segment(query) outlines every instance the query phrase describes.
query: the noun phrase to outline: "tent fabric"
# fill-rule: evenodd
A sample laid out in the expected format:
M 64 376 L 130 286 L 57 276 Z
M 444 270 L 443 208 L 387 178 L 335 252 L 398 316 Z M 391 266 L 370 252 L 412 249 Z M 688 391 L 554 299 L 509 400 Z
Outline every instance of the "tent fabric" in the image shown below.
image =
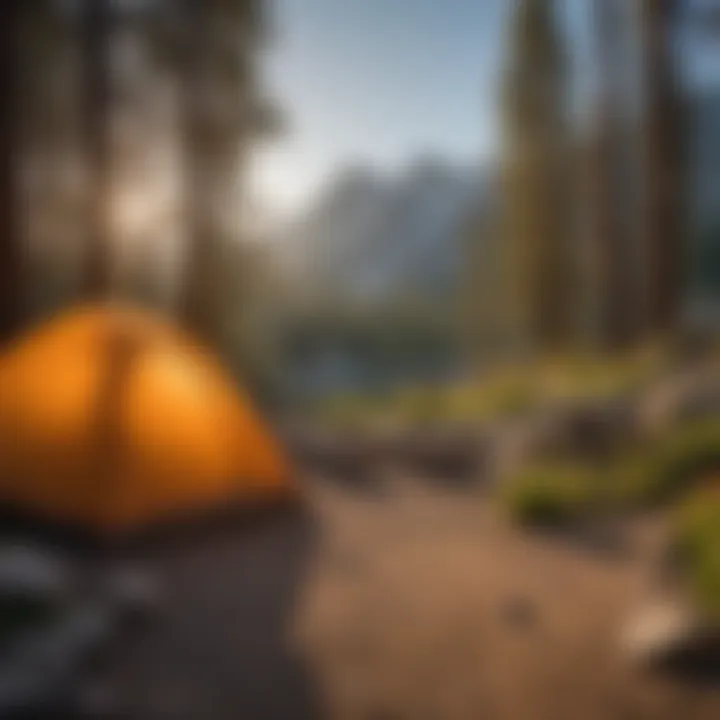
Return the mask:
M 177 516 L 195 514 L 227 502 L 279 498 L 295 494 L 290 469 L 281 449 L 250 404 L 211 355 L 174 327 L 142 312 L 113 306 L 98 306 L 72 311 L 47 323 L 11 345 L 0 358 L 0 502 L 50 519 L 102 531 L 132 530 Z

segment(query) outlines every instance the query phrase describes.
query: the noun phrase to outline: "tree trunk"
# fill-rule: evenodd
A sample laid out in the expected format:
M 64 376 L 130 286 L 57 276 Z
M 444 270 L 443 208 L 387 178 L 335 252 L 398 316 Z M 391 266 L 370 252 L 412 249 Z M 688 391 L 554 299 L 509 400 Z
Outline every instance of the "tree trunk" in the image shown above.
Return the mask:
M 111 157 L 109 137 L 111 68 L 109 47 L 112 22 L 112 9 L 110 0 L 86 0 L 84 11 L 83 41 L 85 80 L 85 126 L 87 159 L 89 168 L 89 212 L 86 262 L 83 279 L 84 295 L 92 301 L 109 295 L 111 280 L 111 243 L 109 223 L 109 205 L 111 194 Z
M 19 27 L 21 2 L 7 0 L 0 4 L 0 344 L 4 344 L 16 334 L 22 321 L 21 312 L 21 210 L 17 175 L 19 135 Z
M 682 101 L 678 85 L 677 60 L 674 54 L 674 26 L 681 3 L 677 0 L 642 0 L 642 13 L 644 68 L 646 95 L 646 155 L 645 159 L 646 235 L 645 249 L 648 260 L 647 328 L 652 333 L 665 333 L 676 329 L 679 319 L 683 273 L 682 233 L 684 228 L 683 205 L 683 192 Z
M 604 348 L 613 349 L 628 343 L 632 336 L 632 269 L 632 263 L 621 201 L 623 175 L 620 171 L 622 130 L 620 111 L 621 98 L 618 86 L 620 52 L 618 7 L 610 0 L 594 0 L 594 21 L 597 31 L 599 79 L 599 99 L 597 107 L 597 131 L 592 150 L 592 195 L 593 257 L 596 274 L 594 278 L 599 341 Z
M 183 6 L 185 13 L 183 28 L 183 68 L 181 86 L 184 141 L 186 232 L 187 243 L 185 284 L 181 312 L 187 328 L 206 341 L 213 341 L 216 330 L 218 293 L 213 275 L 218 269 L 216 254 L 217 241 L 212 198 L 212 168 L 214 144 L 211 110 L 207 106 L 207 82 L 209 82 L 206 54 L 210 49 L 206 16 L 207 9 L 197 0 L 186 0 Z
M 571 191 L 568 180 L 567 83 L 565 54 L 550 0 L 524 0 L 518 4 L 512 26 L 508 70 L 503 86 L 504 135 L 502 165 L 502 271 L 506 293 L 507 332 L 511 352 L 530 353 L 564 350 L 577 340 L 577 258 L 569 233 L 569 195 Z

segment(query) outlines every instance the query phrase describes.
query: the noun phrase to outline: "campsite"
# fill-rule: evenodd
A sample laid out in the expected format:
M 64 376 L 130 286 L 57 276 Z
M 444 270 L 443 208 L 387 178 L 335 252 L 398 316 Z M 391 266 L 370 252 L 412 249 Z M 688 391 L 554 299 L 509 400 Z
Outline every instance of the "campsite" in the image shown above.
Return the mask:
M 720 716 L 720 58 L 718 2 L 683 0 L 6 0 L 0 4 L 0 719 L 159 720 L 713 720 Z

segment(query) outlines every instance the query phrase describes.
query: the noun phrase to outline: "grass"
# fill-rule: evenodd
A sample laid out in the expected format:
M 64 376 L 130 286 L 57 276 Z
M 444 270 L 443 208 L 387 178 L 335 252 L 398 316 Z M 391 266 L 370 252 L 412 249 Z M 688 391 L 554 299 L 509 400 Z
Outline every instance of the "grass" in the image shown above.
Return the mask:
M 563 525 L 578 519 L 592 510 L 600 486 L 599 474 L 585 466 L 574 464 L 548 463 L 533 466 L 526 469 L 504 487 L 502 491 L 502 499 L 512 519 L 522 525 L 538 527 L 551 527 Z
M 611 357 L 578 354 L 552 357 L 532 363 L 511 365 L 486 372 L 480 377 L 439 384 L 411 384 L 398 390 L 374 397 L 354 394 L 341 394 L 319 404 L 314 413 L 318 419 L 331 424 L 359 428 L 390 424 L 401 427 L 424 425 L 431 423 L 453 425 L 483 422 L 514 416 L 559 401 L 609 398 L 629 392 L 646 382 L 663 369 L 667 360 L 666 352 L 659 348 L 646 348 L 632 353 Z

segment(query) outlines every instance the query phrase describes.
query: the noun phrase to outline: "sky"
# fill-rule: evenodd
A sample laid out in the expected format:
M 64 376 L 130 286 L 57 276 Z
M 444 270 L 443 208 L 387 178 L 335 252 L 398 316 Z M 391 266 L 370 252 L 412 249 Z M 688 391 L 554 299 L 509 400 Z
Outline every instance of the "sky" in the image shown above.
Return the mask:
M 287 137 L 272 141 L 257 157 L 256 183 L 262 199 L 284 210 L 300 207 L 342 165 L 357 162 L 377 164 L 385 168 L 399 167 L 424 150 L 440 152 L 452 159 L 466 160 L 490 152 L 496 117 L 486 110 L 494 104 L 496 78 L 501 56 L 501 41 L 508 0 L 274 0 L 275 35 L 265 57 L 265 85 L 287 115 Z
M 438 153 L 452 161 L 470 163 L 495 154 L 498 148 L 498 84 L 505 57 L 505 39 L 513 0 L 271 0 L 273 35 L 262 60 L 262 81 L 270 96 L 277 102 L 287 118 L 286 135 L 268 142 L 256 154 L 251 179 L 253 194 L 260 206 L 271 213 L 285 215 L 300 211 L 342 167 L 352 163 L 371 164 L 391 172 L 399 169 L 424 152 Z M 560 17 L 576 75 L 576 84 L 588 94 L 592 87 L 592 26 L 588 23 L 587 0 L 564 0 Z M 705 79 L 720 75 L 720 67 L 708 61 L 708 52 L 695 53 L 693 65 Z

